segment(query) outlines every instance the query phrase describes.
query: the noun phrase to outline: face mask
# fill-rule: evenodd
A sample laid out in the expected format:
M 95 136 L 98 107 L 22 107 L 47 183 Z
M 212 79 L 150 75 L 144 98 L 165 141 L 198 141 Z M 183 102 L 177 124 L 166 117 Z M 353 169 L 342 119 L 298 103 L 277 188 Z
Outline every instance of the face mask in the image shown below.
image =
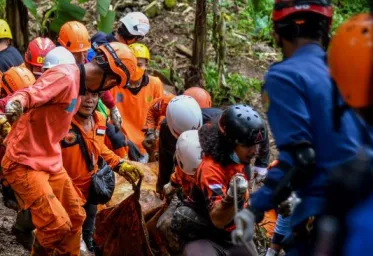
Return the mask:
M 233 151 L 230 155 L 230 159 L 234 162 L 238 164 L 241 164 L 241 162 L 237 154 L 235 154 L 237 153 Z

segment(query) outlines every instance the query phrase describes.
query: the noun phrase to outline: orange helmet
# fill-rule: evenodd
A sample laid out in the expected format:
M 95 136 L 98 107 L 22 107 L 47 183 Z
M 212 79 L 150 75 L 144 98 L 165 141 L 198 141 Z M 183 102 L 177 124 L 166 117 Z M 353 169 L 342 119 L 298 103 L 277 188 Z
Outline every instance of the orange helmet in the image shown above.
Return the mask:
M 328 60 L 330 68 L 330 73 L 343 97 L 345 102 L 350 106 L 354 108 L 362 108 L 367 106 L 373 104 L 372 86 L 373 54 L 373 17 L 368 14 L 359 14 L 349 19 L 338 28 L 330 43 L 328 55 Z
M 31 71 L 26 68 L 27 67 L 21 66 L 17 66 L 19 67 L 13 67 L 11 68 L 3 74 L 2 79 L 1 87 L 5 90 L 8 96 L 9 95 L 20 89 L 22 89 L 31 85 L 35 82 L 35 78 Z
M 56 47 L 55 44 L 48 38 L 44 38 L 38 37 L 34 39 L 33 39 L 29 44 L 25 54 L 25 61 L 31 65 L 36 66 L 42 67 L 44 62 L 44 59 L 47 53 L 51 50 Z
M 106 43 L 99 46 L 96 44 L 93 45 L 96 52 L 95 58 L 96 62 L 105 73 L 113 73 L 119 76 L 118 83 L 117 87 L 123 87 L 127 85 L 131 78 L 135 75 L 137 64 L 137 59 L 134 54 L 132 50 L 126 45 L 122 43 L 118 42 L 113 42 L 109 43 Z
M 200 107 L 201 108 L 210 108 L 212 104 L 211 96 L 210 95 L 207 91 L 202 88 L 198 87 L 191 87 L 184 92 L 183 95 L 187 95 L 192 97 L 196 100 Z
M 87 51 L 90 47 L 91 49 L 91 43 L 89 34 L 87 29 L 82 23 L 75 21 L 71 21 L 66 23 L 61 27 L 59 34 L 58 41 L 60 44 L 71 52 L 80 52 Z

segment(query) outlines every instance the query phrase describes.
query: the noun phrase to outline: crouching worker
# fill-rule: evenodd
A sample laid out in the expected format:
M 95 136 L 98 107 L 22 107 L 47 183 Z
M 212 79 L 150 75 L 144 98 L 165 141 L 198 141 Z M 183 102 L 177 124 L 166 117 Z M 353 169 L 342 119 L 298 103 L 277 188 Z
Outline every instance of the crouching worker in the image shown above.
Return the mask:
M 99 93 L 94 93 L 88 92 L 83 96 L 81 96 L 81 103 L 77 113 L 74 116 L 68 133 L 61 142 L 63 163 L 65 169 L 75 185 L 82 193 L 86 202 L 84 206 L 87 216 L 83 226 L 83 239 L 86 244 L 89 251 L 94 251 L 93 234 L 97 208 L 97 204 L 100 200 L 95 192 L 92 177 L 99 171 L 104 171 L 105 167 L 107 172 L 112 172 L 105 166 L 107 166 L 120 173 L 120 169 L 130 166 L 113 152 L 107 148 L 105 144 L 106 120 L 104 116 L 96 110 L 99 98 Z M 142 174 L 141 170 L 135 170 L 136 177 L 140 178 Z M 112 183 L 114 186 L 114 174 L 111 173 L 113 178 Z M 115 188 L 112 185 L 112 191 Z M 106 200 L 110 199 L 109 196 Z
M 194 182 L 194 174 L 202 159 L 202 150 L 199 141 L 198 131 L 196 130 L 184 131 L 177 140 L 175 156 L 176 160 L 175 172 L 172 174 L 171 181 L 164 186 L 164 194 L 169 204 L 168 208 L 160 218 L 157 224 L 157 227 L 160 231 L 162 235 L 170 253 L 178 253 L 181 251 L 179 240 L 176 233 L 172 232 L 171 227 L 171 219 L 177 207 L 180 206 L 180 202 L 190 194 L 191 188 Z
M 265 125 L 259 114 L 247 105 L 235 105 L 227 108 L 218 120 L 209 125 L 204 125 L 199 131 L 200 142 L 203 152 L 203 159 L 196 172 L 194 184 L 189 198 L 184 202 L 184 206 L 178 207 L 173 216 L 172 223 L 172 229 L 182 235 L 183 242 L 188 242 L 184 248 L 184 255 L 195 255 L 202 251 L 207 255 L 228 255 L 233 246 L 231 237 L 236 228 L 233 221 L 235 213 L 235 204 L 234 195 L 236 194 L 238 210 L 246 208 L 248 201 L 248 179 L 250 175 L 250 161 L 258 154 L 259 144 L 266 140 L 267 134 Z M 254 243 L 249 241 L 250 254 L 243 250 L 241 254 L 250 255 L 257 255 Z

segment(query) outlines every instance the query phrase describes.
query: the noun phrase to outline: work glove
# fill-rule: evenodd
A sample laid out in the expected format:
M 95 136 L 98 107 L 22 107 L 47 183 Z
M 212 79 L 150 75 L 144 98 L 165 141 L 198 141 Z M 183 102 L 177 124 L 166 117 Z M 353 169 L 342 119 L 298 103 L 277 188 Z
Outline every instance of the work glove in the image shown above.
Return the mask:
M 115 106 L 114 108 L 110 109 L 110 115 L 112 122 L 115 127 L 116 132 L 119 132 L 117 131 L 121 130 L 122 120 L 122 118 L 119 111 L 117 107 Z
M 153 152 L 156 146 L 156 133 L 154 129 L 147 129 L 147 131 L 145 133 L 145 138 L 143 142 L 142 143 L 143 146 L 147 151 L 150 155 Z
M 268 170 L 267 172 L 267 168 L 260 167 L 256 166 L 255 165 L 252 169 L 252 170 L 254 173 L 255 181 L 258 182 L 262 182 L 266 177 Z
M 237 173 L 231 179 L 227 193 L 227 196 L 231 198 L 235 197 L 234 196 L 234 182 L 236 182 L 237 186 L 237 199 L 239 200 L 245 195 L 248 188 L 248 182 L 245 178 L 243 174 Z
M 163 194 L 166 199 L 167 202 L 169 202 L 172 198 L 175 193 L 176 193 L 177 189 L 177 188 L 172 185 L 171 182 L 170 182 L 165 185 L 164 184 L 163 190 Z
M 291 215 L 292 215 L 297 205 L 298 205 L 301 203 L 301 199 L 297 197 L 296 193 L 294 192 L 292 192 L 288 199 L 280 204 L 278 207 L 279 215 L 280 213 L 283 217 L 287 217 Z
M 23 107 L 22 102 L 20 97 L 13 97 L 15 98 L 10 98 L 5 107 L 5 112 L 13 115 L 10 116 L 10 121 L 14 122 L 19 119 L 23 112 Z
M 134 183 L 140 179 L 144 178 L 144 174 L 142 170 L 136 166 L 134 165 L 132 165 L 126 162 L 123 162 L 120 166 L 118 172 L 118 174 L 122 176 L 128 181 L 133 184 Z
M 236 229 L 232 231 L 231 235 L 233 244 L 236 245 L 241 245 L 244 243 L 242 242 L 247 242 L 252 240 L 254 235 L 255 222 L 255 218 L 253 214 L 249 210 L 245 209 L 243 209 L 236 214 L 234 218 L 234 222 L 236 226 Z
M 2 144 L 5 138 L 9 133 L 11 129 L 11 126 L 6 117 L 6 116 L 0 114 L 0 144 Z

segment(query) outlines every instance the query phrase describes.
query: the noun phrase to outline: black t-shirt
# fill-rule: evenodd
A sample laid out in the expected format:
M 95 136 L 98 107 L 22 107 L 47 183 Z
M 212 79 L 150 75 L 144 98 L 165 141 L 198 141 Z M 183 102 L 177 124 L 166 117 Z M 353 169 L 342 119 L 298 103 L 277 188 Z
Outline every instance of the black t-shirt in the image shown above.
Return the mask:
M 1 51 L 0 52 L 0 70 L 1 72 L 5 72 L 12 67 L 18 66 L 24 63 L 23 57 L 22 56 L 18 50 L 12 46 L 8 46 L 7 48 Z
M 164 185 L 170 181 L 170 177 L 173 171 L 174 163 L 173 159 L 176 148 L 176 144 L 177 140 L 172 134 L 167 124 L 167 120 L 165 118 L 161 123 L 160 127 L 159 140 L 159 170 L 157 182 L 157 189 L 162 191 Z M 206 108 L 202 109 L 203 121 L 204 124 L 211 122 L 213 119 L 218 118 L 221 114 L 223 110 L 216 108 Z

